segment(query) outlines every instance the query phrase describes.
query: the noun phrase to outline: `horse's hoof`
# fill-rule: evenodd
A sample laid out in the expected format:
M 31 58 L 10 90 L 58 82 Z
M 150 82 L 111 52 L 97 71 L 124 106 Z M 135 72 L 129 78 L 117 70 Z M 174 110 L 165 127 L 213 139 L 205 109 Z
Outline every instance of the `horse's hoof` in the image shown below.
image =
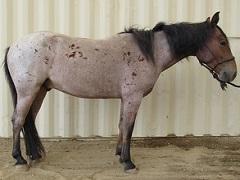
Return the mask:
M 16 170 L 23 171 L 28 171 L 30 168 L 31 167 L 27 164 L 20 164 L 22 165 L 19 164 L 17 165 L 15 165 Z
M 138 170 L 137 168 L 132 168 L 134 169 L 129 169 L 123 171 L 126 173 L 131 174 L 135 174 L 139 171 Z
M 136 171 L 136 166 L 132 163 L 131 159 L 130 161 L 122 162 L 122 163 L 124 167 L 124 171 L 127 172 Z
M 27 162 L 23 157 L 19 157 L 18 159 L 17 157 L 17 163 L 16 161 L 15 165 L 26 165 L 27 163 Z

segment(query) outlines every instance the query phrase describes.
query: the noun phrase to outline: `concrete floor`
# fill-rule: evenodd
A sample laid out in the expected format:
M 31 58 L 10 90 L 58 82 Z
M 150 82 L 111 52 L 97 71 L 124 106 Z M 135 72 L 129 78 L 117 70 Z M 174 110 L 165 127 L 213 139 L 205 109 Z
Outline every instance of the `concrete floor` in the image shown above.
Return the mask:
M 42 179 L 47 180 L 59 180 L 70 179 L 77 180 L 84 179 L 126 180 L 132 180 L 136 179 L 141 180 L 184 179 L 240 179 L 240 137 L 186 137 L 182 138 L 172 137 L 166 138 L 135 138 L 133 142 L 132 153 L 133 160 L 138 168 L 138 171 L 134 174 L 128 174 L 124 173 L 122 167 L 118 162 L 118 158 L 114 155 L 116 138 L 78 139 L 60 139 L 62 140 L 46 139 L 43 142 L 47 152 L 47 157 L 41 162 L 33 165 L 30 169 L 19 168 L 13 167 L 14 161 L 11 157 L 11 148 L 12 142 L 8 139 L 0 139 L 0 179 L 9 180 L 15 179 L 20 180 L 38 180 Z

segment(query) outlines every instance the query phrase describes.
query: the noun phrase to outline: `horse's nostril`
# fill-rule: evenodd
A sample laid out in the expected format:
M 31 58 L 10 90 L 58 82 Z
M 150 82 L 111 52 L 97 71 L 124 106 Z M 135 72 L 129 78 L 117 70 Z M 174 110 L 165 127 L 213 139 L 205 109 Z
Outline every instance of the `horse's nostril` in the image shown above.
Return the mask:
M 229 76 L 229 74 L 225 71 L 222 72 L 222 74 L 221 72 L 219 77 L 221 81 L 228 82 L 230 80 L 231 76 Z
M 225 80 L 227 77 L 227 72 L 223 72 L 223 73 L 222 75 Z

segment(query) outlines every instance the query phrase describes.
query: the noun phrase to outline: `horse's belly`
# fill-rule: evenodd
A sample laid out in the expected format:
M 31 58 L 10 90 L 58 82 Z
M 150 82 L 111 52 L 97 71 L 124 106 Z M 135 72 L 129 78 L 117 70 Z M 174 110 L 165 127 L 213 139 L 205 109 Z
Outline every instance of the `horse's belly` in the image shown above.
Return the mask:
M 116 74 L 112 72 L 108 69 L 104 70 L 103 68 L 99 67 L 99 71 L 91 67 L 70 67 L 66 65 L 64 69 L 63 68 L 64 66 L 60 67 L 56 67 L 55 72 L 50 77 L 50 83 L 51 88 L 54 88 L 66 93 L 70 94 L 74 96 L 86 98 L 117 98 L 121 97 L 120 79 Z M 62 73 L 55 73 L 60 72 Z
M 121 96 L 121 94 L 118 88 L 114 88 L 113 86 L 100 86 L 94 85 L 91 83 L 83 82 L 76 83 L 78 82 L 71 83 L 71 81 L 67 82 L 65 82 L 64 86 L 62 85 L 58 85 L 55 81 L 53 84 L 53 88 L 56 89 L 57 89 L 65 93 L 70 94 L 77 97 L 88 98 L 120 98 Z
M 82 83 L 78 85 L 69 84 L 65 84 L 67 85 L 63 87 L 61 86 L 55 86 L 54 88 L 66 93 L 77 97 L 88 98 L 120 98 L 121 96 L 119 91 L 118 90 L 114 90 L 113 87 L 97 87 L 90 84 Z

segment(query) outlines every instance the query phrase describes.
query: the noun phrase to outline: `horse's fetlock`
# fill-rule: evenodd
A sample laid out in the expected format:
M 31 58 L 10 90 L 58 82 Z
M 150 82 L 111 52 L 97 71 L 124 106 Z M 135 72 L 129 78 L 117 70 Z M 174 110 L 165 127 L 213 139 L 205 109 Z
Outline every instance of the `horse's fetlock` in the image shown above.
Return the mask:
M 12 152 L 12 157 L 16 159 L 20 156 L 21 156 L 21 153 L 15 150 L 15 151 Z

